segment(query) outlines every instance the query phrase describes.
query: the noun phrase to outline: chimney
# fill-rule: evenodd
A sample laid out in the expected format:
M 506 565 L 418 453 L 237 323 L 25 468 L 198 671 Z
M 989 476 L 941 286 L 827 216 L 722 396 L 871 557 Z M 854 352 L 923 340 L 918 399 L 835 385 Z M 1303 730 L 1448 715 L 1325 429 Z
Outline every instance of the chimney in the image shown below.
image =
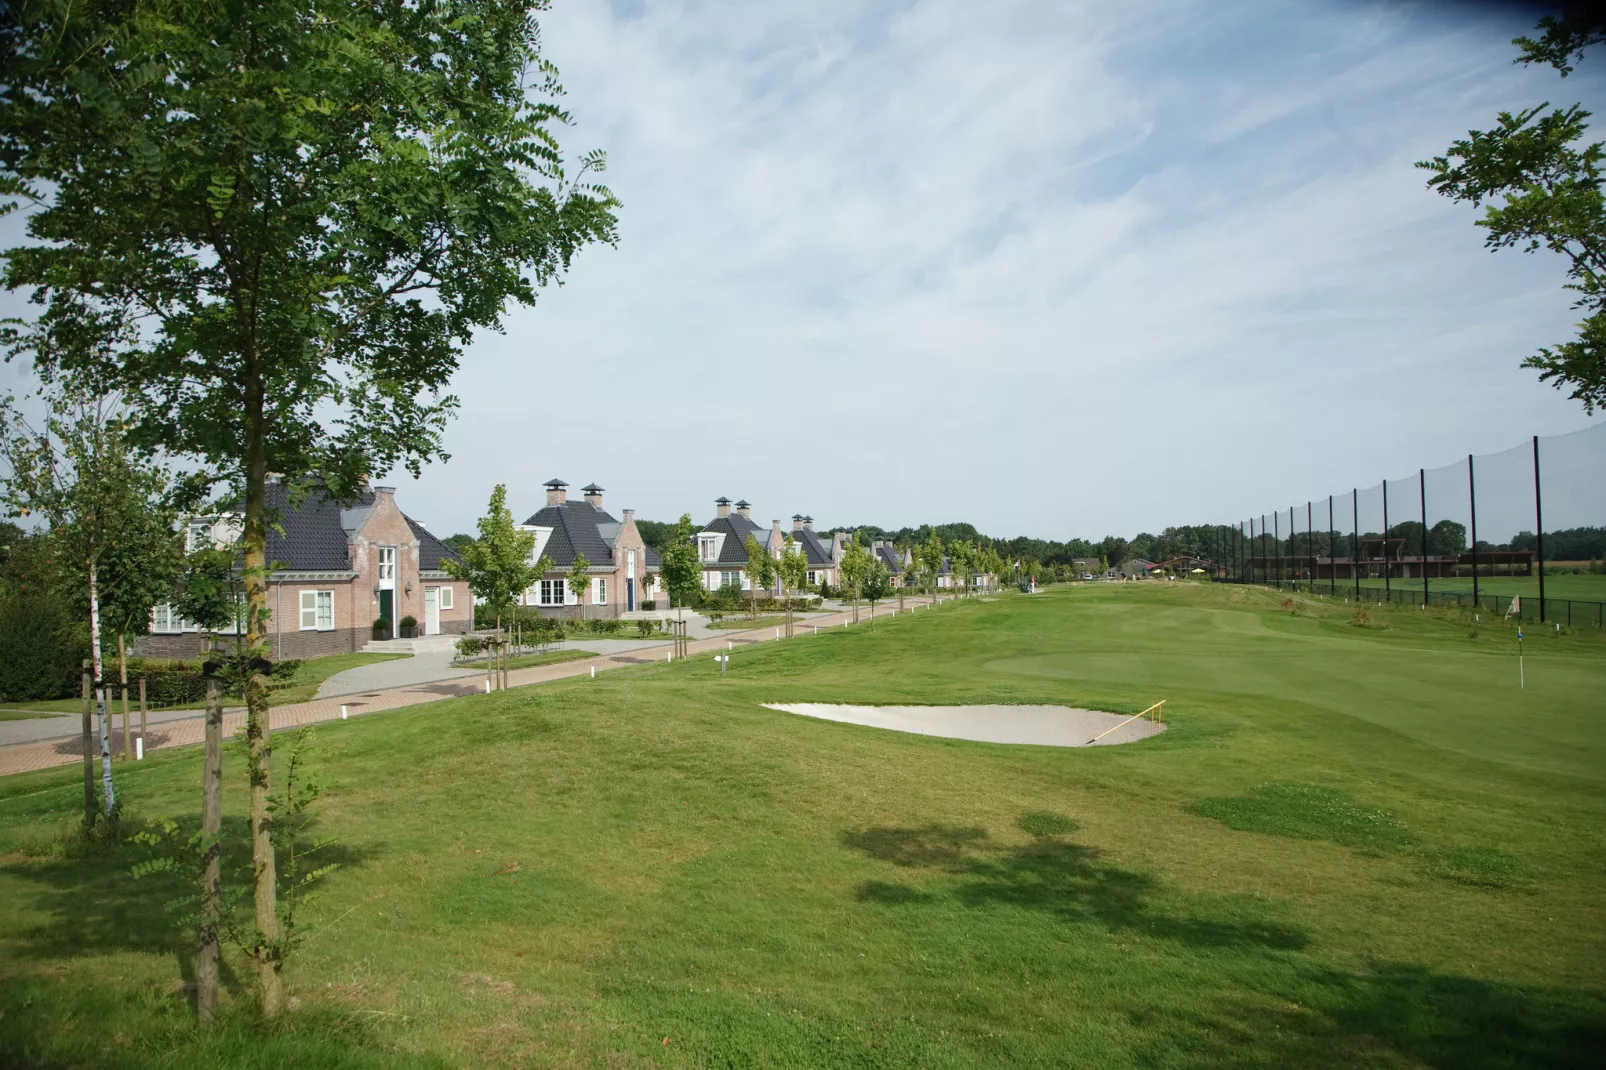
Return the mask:
M 878 550 L 883 548 L 885 540 L 881 538 L 875 538 L 872 545 L 874 549 Z
M 545 483 L 546 491 L 546 504 L 549 506 L 562 505 L 566 503 L 566 489 L 567 485 L 564 481 L 555 478 Z
M 623 523 L 627 524 L 633 522 L 635 510 L 633 509 L 622 509 Z
M 781 522 L 778 518 L 772 521 L 772 527 L 771 542 L 778 547 L 784 547 L 785 541 L 785 537 L 782 531 Z
M 725 518 L 729 517 L 731 510 L 731 503 L 729 498 L 721 497 L 716 500 L 716 518 Z
M 377 497 L 384 498 L 394 498 L 395 487 L 386 486 L 376 486 L 372 488 Z
M 792 525 L 793 531 L 798 531 L 802 530 L 804 517 L 800 514 L 794 514 L 792 518 Z
M 805 516 L 802 523 L 803 529 L 812 532 L 813 530 L 813 518 L 810 516 Z
M 736 509 L 744 519 L 750 519 L 750 503 L 745 500 L 736 502 Z
M 585 502 L 598 509 L 601 509 L 603 489 L 594 483 L 582 488 Z

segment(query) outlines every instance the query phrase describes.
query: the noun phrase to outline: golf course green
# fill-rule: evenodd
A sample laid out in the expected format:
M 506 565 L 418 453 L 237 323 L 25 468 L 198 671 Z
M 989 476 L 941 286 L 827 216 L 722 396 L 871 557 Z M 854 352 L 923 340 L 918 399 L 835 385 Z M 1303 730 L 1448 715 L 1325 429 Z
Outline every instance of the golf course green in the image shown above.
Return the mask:
M 152 819 L 198 826 L 200 749 L 165 751 L 117 771 L 129 812 L 119 842 L 85 844 L 77 834 L 82 774 L 72 767 L 0 779 L 0 1065 L 332 1067 L 1595 1067 L 1606 1049 L 1606 637 L 1595 631 L 1527 636 L 1520 690 L 1514 629 L 1454 610 L 1352 605 L 1258 588 L 1113 583 L 971 599 L 786 641 L 737 647 L 724 679 L 709 656 L 376 714 L 315 729 L 308 757 L 324 786 L 305 839 L 335 838 L 304 863 L 339 862 L 296 918 L 302 938 L 285 972 L 294 1007 L 273 1027 L 256 1026 L 243 956 L 225 951 L 225 1012 L 210 1030 L 196 1027 L 188 994 L 194 946 L 182 874 L 130 875 L 156 849 L 127 839 Z M 777 712 L 762 703 L 1055 704 L 1133 714 L 1164 698 L 1168 731 L 1134 744 L 1074 749 L 977 743 L 904 734 Z M 244 892 L 244 754 L 231 742 L 224 775 L 229 884 Z M 276 787 L 292 742 L 276 734 Z

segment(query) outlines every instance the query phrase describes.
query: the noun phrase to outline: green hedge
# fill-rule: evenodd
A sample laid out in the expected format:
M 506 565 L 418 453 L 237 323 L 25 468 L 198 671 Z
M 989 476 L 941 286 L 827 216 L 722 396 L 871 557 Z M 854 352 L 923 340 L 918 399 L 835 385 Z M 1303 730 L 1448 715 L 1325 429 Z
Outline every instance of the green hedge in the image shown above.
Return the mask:
M 45 591 L 28 591 L 8 586 L 0 587 L 0 701 L 13 702 L 71 697 L 80 693 L 81 663 L 89 654 L 88 631 L 71 620 L 60 601 Z

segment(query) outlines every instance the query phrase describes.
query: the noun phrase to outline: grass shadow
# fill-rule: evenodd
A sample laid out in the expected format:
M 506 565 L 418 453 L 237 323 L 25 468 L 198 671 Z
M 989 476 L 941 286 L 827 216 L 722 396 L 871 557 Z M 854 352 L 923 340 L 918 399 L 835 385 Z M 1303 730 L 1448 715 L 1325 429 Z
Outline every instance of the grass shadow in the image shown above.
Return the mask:
M 1157 878 L 1102 862 L 1099 849 L 1065 841 L 1051 835 L 1037 835 L 1032 843 L 1012 847 L 993 844 L 983 829 L 935 824 L 917 827 L 876 827 L 843 833 L 842 842 L 848 847 L 899 867 L 937 870 L 962 878 L 948 890 L 952 898 L 969 907 L 1003 906 L 1047 912 L 1067 922 L 1092 922 L 1108 928 L 1138 932 L 1194 946 L 1251 946 L 1275 949 L 1298 949 L 1309 943 L 1304 932 L 1261 919 L 1234 916 L 1215 918 L 1182 916 L 1154 907 L 1151 900 L 1161 889 Z M 873 881 L 860 885 L 855 895 L 860 901 L 893 904 L 932 902 L 940 896 L 899 885 Z M 1035 828 L 1070 828 L 1075 824 L 1057 815 L 1029 814 L 1022 822 Z

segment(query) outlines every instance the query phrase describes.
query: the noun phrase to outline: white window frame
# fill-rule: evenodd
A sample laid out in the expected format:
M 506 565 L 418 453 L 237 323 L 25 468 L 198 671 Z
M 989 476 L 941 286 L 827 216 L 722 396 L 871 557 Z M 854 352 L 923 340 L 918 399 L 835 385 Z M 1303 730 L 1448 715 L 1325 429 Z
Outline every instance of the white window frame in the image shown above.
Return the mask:
M 453 593 L 454 589 L 451 585 L 443 584 L 438 588 L 437 601 L 437 606 L 438 610 L 449 610 L 454 608 L 454 598 Z
M 334 630 L 334 591 L 330 589 L 304 589 L 299 592 L 299 630 L 325 632 Z
M 594 593 L 594 605 L 603 605 L 607 604 L 607 577 L 593 577 L 592 585 Z
M 393 546 L 382 546 L 377 548 L 377 575 L 379 583 L 383 586 L 385 582 L 389 581 L 393 588 L 396 578 L 397 555 L 397 548 Z
M 705 562 L 713 562 L 717 560 L 719 539 L 713 536 L 699 537 L 699 548 L 701 560 Z
M 189 626 L 178 613 L 175 606 L 170 603 L 160 603 L 153 606 L 151 631 L 155 634 L 179 634 L 189 630 Z
M 186 545 L 187 552 L 194 552 L 200 549 L 211 549 L 213 522 L 206 520 L 192 520 L 188 525 Z
M 567 586 L 563 577 L 554 579 L 544 579 L 540 581 L 539 605 L 546 606 L 561 606 L 567 604 Z
M 720 573 L 720 589 L 743 589 L 744 573 L 737 571 L 733 571 L 728 570 Z

